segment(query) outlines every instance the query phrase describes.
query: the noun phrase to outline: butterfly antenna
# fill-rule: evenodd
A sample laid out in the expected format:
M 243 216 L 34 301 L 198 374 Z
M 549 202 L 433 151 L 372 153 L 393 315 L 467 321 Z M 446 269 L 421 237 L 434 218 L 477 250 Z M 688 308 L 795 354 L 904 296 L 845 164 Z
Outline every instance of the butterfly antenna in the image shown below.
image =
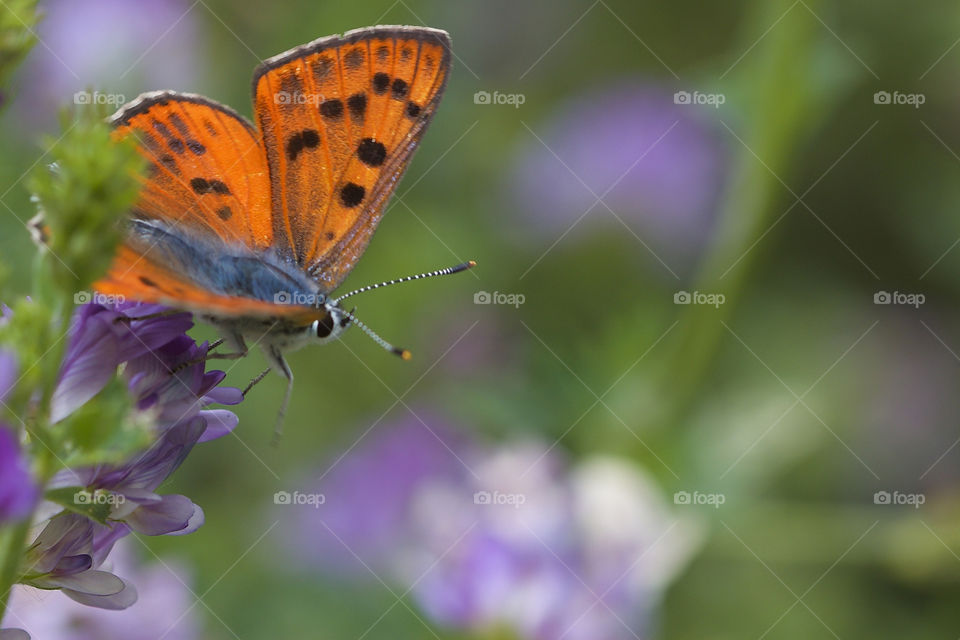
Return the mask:
M 387 286 L 410 281 L 437 276 L 453 274 L 467 270 L 475 266 L 476 262 L 471 260 L 454 266 L 429 272 L 404 277 L 362 287 L 335 298 L 330 303 L 336 304 L 345 299 L 360 293 Z M 374 333 L 367 331 L 373 337 Z M 363 326 L 358 322 L 358 326 Z
M 365 333 L 379 345 L 386 350 L 400 357 L 404 360 L 410 360 L 412 355 L 409 350 L 393 346 L 377 334 L 362 322 L 351 312 L 344 310 L 339 311 L 348 318 Z

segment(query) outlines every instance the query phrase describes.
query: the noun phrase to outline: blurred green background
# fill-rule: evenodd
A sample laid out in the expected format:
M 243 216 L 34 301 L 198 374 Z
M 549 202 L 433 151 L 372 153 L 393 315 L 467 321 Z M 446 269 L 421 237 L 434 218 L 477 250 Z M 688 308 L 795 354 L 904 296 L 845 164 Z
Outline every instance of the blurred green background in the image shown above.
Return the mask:
M 285 571 L 269 528 L 271 497 L 309 469 L 323 469 L 384 414 L 384 426 L 407 415 L 406 405 L 437 408 L 491 443 L 534 437 L 577 458 L 600 452 L 621 453 L 655 476 L 667 501 L 678 491 L 723 494 L 723 506 L 675 505 L 704 521 L 708 537 L 665 596 L 651 633 L 658 638 L 957 637 L 960 633 L 960 510 L 957 506 L 960 259 L 959 9 L 937 0 L 920 10 L 901 3 L 738 0 L 730 3 L 593 1 L 381 2 L 158 0 L 46 2 L 40 41 L 10 84 L 0 122 L 0 250 L 20 293 L 27 295 L 33 248 L 23 224 L 33 213 L 21 175 L 42 161 L 39 138 L 57 131 L 56 109 L 85 87 L 127 96 L 165 88 L 201 93 L 250 115 L 249 77 L 259 60 L 321 36 L 375 24 L 423 24 L 447 30 L 454 41 L 455 64 L 444 101 L 374 239 L 344 288 L 474 259 L 480 264 L 468 274 L 387 289 L 358 299 L 360 317 L 383 336 L 414 351 L 413 362 L 399 362 L 354 330 L 339 343 L 292 354 L 296 388 L 281 445 L 268 446 L 284 383 L 272 376 L 239 408 L 238 436 L 198 447 L 167 489 L 187 494 L 206 510 L 207 524 L 188 538 L 145 539 L 151 549 L 189 565 L 207 638 L 307 637 L 416 638 L 429 635 L 416 613 L 399 605 L 379 619 L 395 599 L 382 584 Z M 228 383 L 241 386 L 264 367 L 259 353 L 229 369 Z M 521 294 L 522 306 L 474 304 L 477 292 Z M 876 503 L 875 492 L 924 496 L 921 507 Z M 523 96 L 521 105 L 485 104 L 476 92 Z M 681 304 L 687 291 L 694 302 L 722 294 L 722 304 Z

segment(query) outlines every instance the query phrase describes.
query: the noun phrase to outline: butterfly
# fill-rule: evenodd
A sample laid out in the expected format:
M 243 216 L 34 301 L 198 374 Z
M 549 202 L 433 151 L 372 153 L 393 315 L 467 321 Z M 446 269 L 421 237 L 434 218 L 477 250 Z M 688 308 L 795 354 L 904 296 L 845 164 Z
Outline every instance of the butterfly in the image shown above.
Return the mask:
M 338 297 L 331 296 L 363 254 L 396 187 L 437 108 L 451 70 L 450 38 L 444 31 L 421 27 L 376 26 L 316 40 L 263 61 L 253 73 L 254 125 L 227 106 L 198 95 L 165 91 L 143 94 L 110 117 L 116 139 L 133 137 L 148 166 L 138 198 L 126 222 L 126 233 L 106 275 L 93 286 L 100 293 L 191 311 L 217 328 L 233 352 L 210 355 L 227 359 L 248 354 L 247 340 L 260 345 L 271 367 L 288 379 L 287 391 L 277 424 L 282 422 L 292 389 L 293 376 L 283 354 L 310 343 L 325 343 L 337 338 L 354 323 L 385 348 L 407 359 L 410 352 L 387 343 L 341 306 L 342 299 L 389 284 L 462 271 L 473 266 L 474 262 L 364 287 Z

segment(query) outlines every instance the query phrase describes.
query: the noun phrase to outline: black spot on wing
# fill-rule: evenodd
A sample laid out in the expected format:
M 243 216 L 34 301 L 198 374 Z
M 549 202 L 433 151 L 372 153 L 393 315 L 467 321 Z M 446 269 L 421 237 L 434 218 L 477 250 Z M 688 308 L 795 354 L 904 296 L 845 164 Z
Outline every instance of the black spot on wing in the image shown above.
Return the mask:
M 392 84 L 392 97 L 397 100 L 403 100 L 407 95 L 409 88 L 408 83 L 402 79 L 396 78 Z
M 190 180 L 190 185 L 193 191 L 199 195 L 206 194 L 209 190 L 210 186 L 207 180 L 201 177 L 197 177 Z
M 357 93 L 350 96 L 347 100 L 347 105 L 351 115 L 351 117 L 358 120 L 363 119 L 367 106 L 367 97 L 365 93 Z
M 310 66 L 313 76 L 316 85 L 321 85 L 329 75 L 333 66 L 333 62 L 331 58 L 325 55 L 311 61 Z
M 174 126 L 180 134 L 182 136 L 186 138 L 190 137 L 190 130 L 179 115 L 180 114 L 174 113 L 169 114 L 169 120 Z
M 411 118 L 417 118 L 420 114 L 422 110 L 421 106 L 411 101 L 409 101 L 406 106 L 406 115 Z
M 359 47 L 356 47 L 347 52 L 344 57 L 344 63 L 348 69 L 357 69 L 364 63 L 365 57 L 365 53 L 363 49 Z
M 303 140 L 304 148 L 314 148 L 318 145 L 320 140 L 318 132 L 315 130 L 309 129 L 303 131 L 301 135 Z
M 229 187 L 222 181 L 215 179 L 208 180 L 201 177 L 197 177 L 190 180 L 190 185 L 193 191 L 199 195 L 210 193 L 214 193 L 222 195 L 228 195 L 231 193 Z
M 344 108 L 343 102 L 339 99 L 332 99 L 322 102 L 319 108 L 321 115 L 328 119 L 333 120 L 341 118 L 343 114 Z
M 216 211 L 217 215 L 224 221 L 229 220 L 232 216 L 232 211 L 229 206 L 225 206 L 220 208 Z
M 316 130 L 308 129 L 291 135 L 288 139 L 286 149 L 288 158 L 291 162 L 296 160 L 300 153 L 305 149 L 311 149 L 317 147 L 320 141 L 319 135 Z
M 352 182 L 348 182 L 341 188 L 340 195 L 341 202 L 345 207 L 352 208 L 357 206 L 362 202 L 365 195 L 365 188 Z
M 390 79 L 389 75 L 383 72 L 379 72 L 373 75 L 372 83 L 373 89 L 376 94 L 381 95 L 385 93 L 390 83 Z
M 372 167 L 378 167 L 383 164 L 387 153 L 385 146 L 381 143 L 371 138 L 363 138 L 359 144 L 357 151 L 358 158 L 365 164 Z
M 231 192 L 228 186 L 223 182 L 219 180 L 209 180 L 209 187 L 211 192 L 223 195 L 229 195 Z

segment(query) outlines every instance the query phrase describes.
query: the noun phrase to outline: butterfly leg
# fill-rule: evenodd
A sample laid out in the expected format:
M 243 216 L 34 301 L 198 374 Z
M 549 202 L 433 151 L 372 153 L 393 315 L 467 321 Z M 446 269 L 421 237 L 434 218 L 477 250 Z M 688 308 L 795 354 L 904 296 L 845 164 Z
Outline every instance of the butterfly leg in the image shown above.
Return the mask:
M 191 366 L 205 362 L 212 359 L 224 359 L 235 360 L 245 357 L 249 351 L 247 346 L 241 334 L 232 332 L 224 334 L 226 336 L 210 344 L 205 355 L 201 357 L 181 363 L 171 370 L 172 375 Z M 235 352 L 225 353 L 209 353 L 214 349 L 225 343 L 237 350 Z
M 226 359 L 233 360 L 245 357 L 249 351 L 242 334 L 232 331 L 224 332 L 224 337 L 212 343 L 209 347 L 204 360 L 215 359 Z M 225 343 L 233 350 L 227 353 L 209 353 Z
M 263 348 L 263 352 L 271 367 L 287 379 L 287 386 L 283 401 L 277 419 L 274 431 L 273 444 L 278 444 L 281 437 L 283 424 L 292 394 L 293 382 L 293 375 L 289 366 L 285 360 L 281 351 L 275 345 L 270 345 Z
M 267 367 L 267 368 L 250 381 L 250 382 L 242 391 L 242 395 L 245 397 L 255 385 L 262 381 L 267 374 L 272 370 L 272 367 Z

